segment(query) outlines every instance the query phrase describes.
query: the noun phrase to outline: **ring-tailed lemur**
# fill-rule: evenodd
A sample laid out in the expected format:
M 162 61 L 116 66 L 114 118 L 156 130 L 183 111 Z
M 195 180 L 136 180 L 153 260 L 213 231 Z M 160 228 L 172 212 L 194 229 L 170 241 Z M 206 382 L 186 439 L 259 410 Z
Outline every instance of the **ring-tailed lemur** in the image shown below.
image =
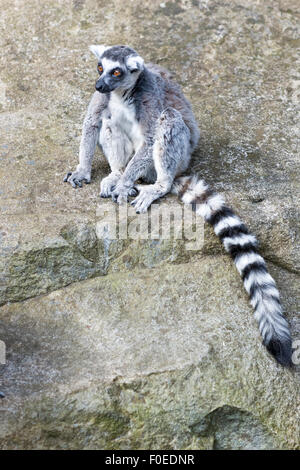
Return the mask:
M 177 194 L 183 203 L 192 204 L 193 209 L 212 225 L 216 234 L 232 257 L 248 292 L 265 346 L 274 355 L 278 362 L 284 365 L 291 365 L 291 339 L 288 324 L 283 316 L 277 288 L 273 279 L 268 272 L 264 259 L 257 252 L 257 241 L 242 222 L 225 203 L 222 197 L 195 176 L 180 176 L 189 166 L 191 155 L 198 142 L 199 131 L 190 105 L 168 71 L 156 65 L 150 64 L 145 65 L 143 59 L 131 47 L 94 45 L 89 47 L 98 59 L 97 69 L 100 76 L 96 83 L 96 91 L 91 100 L 84 123 L 79 155 L 79 164 L 75 172 L 69 172 L 64 179 L 74 187 L 90 182 L 92 159 L 98 142 L 111 168 L 111 174 L 102 180 L 100 196 L 111 197 L 117 203 L 127 202 L 129 196 L 137 196 L 131 203 L 138 213 L 147 211 L 152 202 L 170 192 Z M 135 186 L 136 181 L 141 178 L 148 184 Z

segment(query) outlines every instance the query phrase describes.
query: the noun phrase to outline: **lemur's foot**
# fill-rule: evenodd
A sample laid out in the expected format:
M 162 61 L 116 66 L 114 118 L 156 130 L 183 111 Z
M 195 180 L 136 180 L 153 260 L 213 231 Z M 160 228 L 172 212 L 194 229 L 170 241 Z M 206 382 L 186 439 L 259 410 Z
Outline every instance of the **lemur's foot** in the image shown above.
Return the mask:
M 158 196 L 154 190 L 152 185 L 143 186 L 139 185 L 138 187 L 139 191 L 139 193 L 137 197 L 131 202 L 131 205 L 135 207 L 136 213 L 146 213 L 149 207 L 152 203 L 154 201 L 158 198 Z
M 73 188 L 80 187 L 82 187 L 82 183 L 85 182 L 86 184 L 90 184 L 91 178 L 90 172 L 81 168 L 77 168 L 76 171 L 67 173 L 63 181 L 71 184 Z
M 122 204 L 128 202 L 128 197 L 134 197 L 136 196 L 138 192 L 136 188 L 134 187 L 127 187 L 119 183 L 118 183 L 112 193 L 112 197 L 113 201 L 119 204 Z
M 105 177 L 101 182 L 100 187 L 100 197 L 105 198 L 111 197 L 119 179 L 120 179 L 121 175 L 121 173 L 117 172 L 113 173 L 113 171 L 109 176 Z

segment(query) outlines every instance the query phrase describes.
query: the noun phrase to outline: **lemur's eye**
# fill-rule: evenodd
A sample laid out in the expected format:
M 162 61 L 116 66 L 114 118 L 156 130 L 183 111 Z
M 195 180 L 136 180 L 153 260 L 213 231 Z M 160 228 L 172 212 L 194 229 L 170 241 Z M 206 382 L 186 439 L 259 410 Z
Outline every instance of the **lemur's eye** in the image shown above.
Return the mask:
M 98 70 L 100 74 L 103 72 L 103 68 L 99 63 L 98 68 Z
M 121 74 L 122 73 L 118 70 L 116 70 L 113 72 L 113 76 L 115 77 L 119 77 Z

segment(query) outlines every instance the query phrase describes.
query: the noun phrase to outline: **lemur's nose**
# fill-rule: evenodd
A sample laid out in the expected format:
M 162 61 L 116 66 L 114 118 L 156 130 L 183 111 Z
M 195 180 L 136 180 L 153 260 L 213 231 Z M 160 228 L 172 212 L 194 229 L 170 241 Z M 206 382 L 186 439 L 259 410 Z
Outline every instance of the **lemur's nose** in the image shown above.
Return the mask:
M 99 91 L 101 93 L 105 93 L 109 91 L 109 87 L 101 80 L 98 80 L 96 83 L 95 87 L 97 91 Z

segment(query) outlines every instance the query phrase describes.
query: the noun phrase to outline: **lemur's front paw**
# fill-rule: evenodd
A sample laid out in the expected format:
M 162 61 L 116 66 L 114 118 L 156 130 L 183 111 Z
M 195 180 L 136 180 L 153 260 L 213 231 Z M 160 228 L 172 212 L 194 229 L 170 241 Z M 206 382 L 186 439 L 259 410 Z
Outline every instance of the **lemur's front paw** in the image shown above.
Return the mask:
M 147 212 L 148 209 L 152 202 L 158 198 L 152 188 L 153 185 L 144 185 L 146 186 L 139 185 L 138 187 L 139 193 L 137 197 L 131 202 L 131 205 L 135 207 L 136 213 L 143 213 Z
M 86 170 L 81 168 L 77 168 L 76 171 L 67 173 L 63 181 L 71 184 L 73 188 L 80 187 L 82 187 L 82 183 L 84 182 L 87 184 L 89 184 L 91 180 L 91 176 L 90 172 Z
M 112 173 L 101 181 L 100 188 L 100 197 L 105 198 L 112 196 L 112 195 L 117 183 L 121 176 L 121 173 Z
M 133 197 L 137 195 L 137 191 L 136 188 L 132 187 L 127 187 L 121 184 L 117 184 L 115 188 L 112 193 L 112 197 L 113 201 L 119 204 L 123 204 L 127 202 L 128 202 L 128 197 Z

